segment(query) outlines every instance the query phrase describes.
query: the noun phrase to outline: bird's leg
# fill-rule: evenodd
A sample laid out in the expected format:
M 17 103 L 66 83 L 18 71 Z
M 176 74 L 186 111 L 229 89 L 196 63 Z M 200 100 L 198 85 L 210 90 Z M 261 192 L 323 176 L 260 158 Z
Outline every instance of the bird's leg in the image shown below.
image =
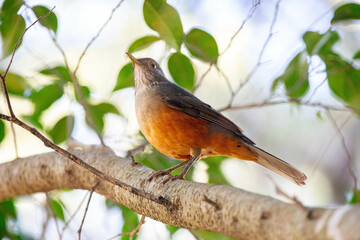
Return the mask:
M 170 168 L 152 173 L 148 179 L 148 181 L 150 181 L 154 178 L 158 177 L 159 176 L 166 175 L 170 175 L 172 171 L 173 171 L 187 164 L 189 162 L 187 161 L 183 161 L 185 162 L 181 162 L 181 163 L 174 166 Z
M 191 153 L 192 155 L 191 159 L 188 160 L 188 161 L 181 163 L 169 169 L 166 169 L 168 170 L 173 169 L 169 172 L 168 171 L 166 178 L 160 183 L 164 183 L 163 184 L 169 181 L 170 180 L 172 181 L 176 179 L 184 179 L 185 176 L 195 161 L 197 161 L 201 156 L 201 149 L 193 149 Z M 176 167 L 175 170 L 176 169 L 184 165 L 185 165 L 186 165 L 182 172 L 179 174 L 174 176 L 169 173 L 175 169 L 174 168 L 175 167 Z M 155 172 L 153 175 L 156 174 Z M 162 170 L 165 171 L 167 171 L 166 170 Z M 155 175 L 158 176 L 160 175 Z M 179 166 L 180 164 L 181 166 Z M 161 175 L 163 175 L 162 173 Z

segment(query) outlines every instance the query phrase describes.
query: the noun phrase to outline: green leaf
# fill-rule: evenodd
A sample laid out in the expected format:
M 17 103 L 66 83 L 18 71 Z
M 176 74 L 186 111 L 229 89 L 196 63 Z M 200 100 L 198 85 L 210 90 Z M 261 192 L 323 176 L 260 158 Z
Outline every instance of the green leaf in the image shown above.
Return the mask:
M 2 40 L 2 58 L 4 58 L 10 55 L 14 50 L 14 48 L 18 40 L 21 36 L 23 33 L 25 29 L 25 21 L 23 17 L 19 15 L 14 15 L 10 14 L 12 15 L 5 15 L 4 20 L 3 18 L 0 27 L 0 32 Z M 21 44 L 21 41 L 18 46 L 18 48 Z
M 25 120 L 28 123 L 34 127 L 36 127 L 38 129 L 43 129 L 43 127 L 39 120 L 39 116 L 36 116 L 33 114 L 29 115 L 22 115 L 21 118 Z
M 48 68 L 38 71 L 42 74 L 52 76 L 57 78 L 65 82 L 72 82 L 72 79 L 69 70 L 64 66 L 60 66 L 62 65 L 51 68 Z
M 132 63 L 128 63 L 121 69 L 118 75 L 116 84 L 113 90 L 113 92 L 124 88 L 131 87 L 135 86 L 134 81 L 133 68 Z
M 337 55 L 333 55 L 331 58 L 329 57 L 325 60 L 326 66 L 326 70 L 328 81 L 329 86 L 333 93 L 351 106 L 355 108 L 360 110 L 360 70 L 354 68 L 351 64 L 347 62 Z
M 360 191 L 356 189 L 352 189 L 352 191 L 347 192 L 347 197 L 346 195 L 347 203 L 350 204 L 356 204 L 360 203 Z
M 228 157 L 219 156 L 215 156 L 217 157 L 209 157 L 203 160 L 208 166 L 207 171 L 209 178 L 209 183 L 214 183 L 219 184 L 230 185 L 230 184 L 226 179 L 222 171 L 221 170 L 221 164 L 222 160 L 226 159 Z
M 360 59 L 360 50 L 354 54 L 353 59 L 355 60 L 356 59 Z
M 179 53 L 184 36 L 182 24 L 178 12 L 171 6 L 162 0 L 145 0 L 143 8 L 143 13 L 146 24 L 152 29 L 159 33 L 161 39 L 165 41 L 169 46 L 175 48 Z
M 56 123 L 52 129 L 48 131 L 48 133 L 55 144 L 58 144 L 63 142 L 69 138 L 70 137 L 73 130 L 74 124 L 74 116 L 70 115 L 62 118 Z
M 171 237 L 177 230 L 181 229 L 180 228 L 172 225 L 166 225 L 167 230 L 169 231 Z
M 3 120 L 0 120 L 0 142 L 2 142 L 2 141 L 5 137 L 5 125 Z
M 93 105 L 89 104 L 86 106 L 89 114 L 96 128 L 99 132 L 103 132 L 104 126 L 104 118 L 106 114 L 111 113 L 120 115 L 120 114 L 116 107 L 113 105 L 109 103 L 99 103 L 101 104 Z M 86 120 L 89 126 L 90 125 L 88 119 L 86 119 Z
M 51 29 L 56 35 L 58 24 L 57 18 L 55 14 L 55 13 L 51 12 L 48 16 L 40 20 L 40 24 L 49 29 Z M 32 7 L 32 9 L 37 18 L 43 16 L 49 12 L 51 10 L 46 7 L 41 5 L 37 5 L 37 6 Z
M 20 8 L 24 3 L 22 0 L 5 0 L 2 5 L 0 11 L 0 20 L 4 20 L 7 16 L 12 15 L 16 15 Z
M 61 220 L 63 222 L 65 222 L 65 218 L 63 208 L 59 201 L 58 201 L 54 199 L 50 199 L 50 204 L 56 217 L 57 218 Z
M 349 20 L 360 19 L 360 5 L 355 3 L 349 3 L 341 6 L 335 10 L 334 15 L 331 21 L 332 24 L 340 21 Z
M 195 72 L 191 62 L 186 56 L 180 53 L 173 53 L 170 57 L 168 61 L 168 68 L 171 75 L 175 82 L 179 84 L 181 86 L 189 90 L 190 91 L 194 88 L 195 78 Z
M 120 205 L 120 209 L 122 210 L 122 215 L 124 222 L 123 228 L 122 229 L 122 233 L 126 233 L 130 232 L 136 228 L 138 226 L 139 222 L 138 215 L 134 212 L 128 208 L 122 205 Z M 125 235 L 120 239 L 125 240 L 129 240 L 129 235 Z M 137 239 L 137 235 L 134 235 L 133 239 Z
M 48 85 L 44 86 L 44 87 L 37 91 L 34 91 L 30 97 L 35 106 L 34 114 L 33 115 L 37 117 L 39 117 L 43 111 L 50 107 L 54 102 L 61 98 L 64 92 L 61 86 L 58 82 Z
M 323 34 L 318 34 L 320 33 L 308 31 L 303 35 L 303 39 L 306 45 L 306 49 L 309 55 L 319 54 L 320 57 L 330 54 L 334 54 L 333 53 L 332 49 L 334 44 L 339 40 L 339 35 L 334 31 L 329 31 Z
M 25 91 L 30 88 L 29 87 L 29 86 L 25 79 L 21 76 L 17 74 L 10 72 L 8 72 L 6 76 L 6 85 L 9 93 L 15 95 L 23 97 L 25 96 Z
M 129 53 L 133 53 L 133 52 L 141 50 L 146 48 L 153 44 L 155 42 L 161 39 L 158 38 L 160 37 L 154 36 L 145 36 L 143 37 L 138 39 L 133 42 L 130 46 L 128 50 Z
M 294 57 L 287 67 L 284 73 L 274 81 L 279 81 L 283 83 L 287 92 L 287 95 L 292 98 L 300 98 L 304 96 L 309 89 L 308 70 L 308 65 L 305 52 L 301 52 Z
M 7 225 L 6 219 L 5 216 L 0 214 L 0 236 L 3 237 L 8 236 Z
M 15 220 L 17 219 L 17 214 L 15 206 L 14 201 L 13 199 L 8 199 L 10 200 L 6 200 L 0 203 L 0 215 L 2 215 L 8 218 Z
M 191 54 L 193 56 L 203 61 L 216 63 L 217 59 L 219 55 L 218 48 L 216 41 L 210 34 L 200 29 L 194 28 L 185 36 L 185 45 Z

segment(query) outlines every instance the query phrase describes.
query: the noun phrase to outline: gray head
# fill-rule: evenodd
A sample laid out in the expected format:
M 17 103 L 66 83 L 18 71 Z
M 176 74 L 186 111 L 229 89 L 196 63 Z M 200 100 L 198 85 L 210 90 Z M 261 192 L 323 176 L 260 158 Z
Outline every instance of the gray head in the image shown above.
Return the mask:
M 126 53 L 127 55 L 130 59 L 133 65 L 134 71 L 135 84 L 135 88 L 140 88 L 138 87 L 146 86 L 154 82 L 158 82 L 167 81 L 167 80 L 159 64 L 154 60 L 150 58 L 145 58 L 137 59 L 129 53 Z

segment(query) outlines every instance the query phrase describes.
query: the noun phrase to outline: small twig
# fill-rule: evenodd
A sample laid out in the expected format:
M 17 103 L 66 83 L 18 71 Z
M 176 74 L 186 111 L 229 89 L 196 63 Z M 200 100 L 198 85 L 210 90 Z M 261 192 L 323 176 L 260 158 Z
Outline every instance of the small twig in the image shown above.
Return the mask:
M 84 214 L 82 219 L 81 224 L 78 230 L 78 239 L 81 240 L 81 233 L 82 229 L 85 219 L 88 209 L 93 193 L 95 189 L 99 184 L 101 182 L 96 182 L 92 187 L 90 191 L 90 195 L 86 206 Z
M 307 101 L 305 102 L 310 102 L 312 98 L 320 87 L 327 81 L 327 75 L 321 82 L 318 86 L 316 86 L 314 90 L 310 96 L 309 96 Z
M 323 159 L 325 155 L 326 154 L 328 149 L 333 141 L 334 141 L 336 136 L 337 136 L 337 133 L 335 133 L 334 136 L 331 137 L 329 141 L 324 148 L 323 147 L 322 154 L 317 159 L 313 165 L 312 169 L 309 171 L 310 173 L 309 175 L 308 173 L 309 179 L 314 175 L 316 170 Z M 353 115 L 350 111 L 350 113 L 348 117 L 347 117 L 343 123 L 339 127 L 340 130 L 344 128 L 345 124 L 346 125 Z
M 57 219 L 51 204 L 49 194 L 47 193 L 45 193 L 46 197 L 46 201 L 51 215 L 54 220 L 58 235 L 59 235 L 59 239 L 61 240 L 62 238 L 62 237 L 59 226 L 57 220 Z
M 276 183 L 271 176 L 267 175 L 267 176 L 273 183 L 275 187 L 275 190 L 276 194 L 277 194 L 284 197 L 292 202 L 298 206 L 302 209 L 307 213 L 308 213 L 308 210 L 296 196 L 291 196 L 283 191 Z
M 135 229 L 134 229 L 130 232 L 126 233 L 122 233 L 118 234 L 115 236 L 108 239 L 109 240 L 115 239 L 116 238 L 120 236 L 129 235 L 129 240 L 132 240 L 135 234 L 137 234 L 141 227 L 145 222 L 145 215 L 142 215 L 141 219 L 139 223 L 136 227 Z
M 193 90 L 194 93 L 201 84 L 205 77 L 210 71 L 212 67 L 214 64 L 212 61 L 209 65 L 209 67 L 202 75 L 195 86 Z
M 240 26 L 230 39 L 230 40 L 227 46 L 220 54 L 221 55 L 223 55 L 231 46 L 233 41 L 239 33 L 243 28 L 246 23 L 253 15 L 255 11 L 260 4 L 261 3 L 260 0 L 255 0 L 252 7 L 249 12 L 247 16 L 242 22 Z
M 50 219 L 50 217 L 48 213 L 48 211 L 46 211 L 46 218 L 44 223 L 43 224 L 42 230 L 40 238 L 41 240 L 45 240 L 45 236 L 47 229 Z
M 340 138 L 341 143 L 345 153 L 347 157 L 347 163 L 349 171 L 350 174 L 353 179 L 354 183 L 354 190 L 357 191 L 357 177 L 353 169 L 352 163 L 351 159 L 352 159 L 351 155 L 347 147 L 346 142 L 344 136 L 341 131 L 331 113 L 328 109 L 326 112 L 328 116 L 328 117 L 336 130 Z
M 17 144 L 17 140 L 15 130 L 12 122 L 10 122 L 11 129 L 13 136 L 14 149 L 16 158 L 19 158 L 18 148 Z
M 285 104 L 289 104 L 293 103 L 305 106 L 315 107 L 319 107 L 325 109 L 333 110 L 338 111 L 352 111 L 357 112 L 359 111 L 354 108 L 348 107 L 344 108 L 327 105 L 324 104 L 319 102 L 302 102 L 298 100 L 294 99 L 287 99 L 289 100 L 279 101 L 273 101 L 265 100 L 264 102 L 260 103 L 256 103 L 244 105 L 236 106 L 227 106 L 217 110 L 221 112 L 228 110 L 239 110 L 256 108 L 263 107 Z
M 75 155 L 58 146 L 52 142 L 43 135 L 36 129 L 30 126 L 24 122 L 15 117 L 8 116 L 0 113 L 0 119 L 12 122 L 18 125 L 31 133 L 44 143 L 44 145 L 52 149 L 67 158 L 104 180 L 120 187 L 127 191 L 144 198 L 153 201 L 162 205 L 169 206 L 173 204 L 165 198 L 161 196 L 156 196 L 150 193 L 141 190 L 131 186 L 115 178 L 104 173 L 85 162 L 81 159 Z
M 65 230 L 66 230 L 70 223 L 74 218 L 77 213 L 80 209 L 86 198 L 89 193 L 89 191 L 87 191 L 84 197 L 81 201 L 77 208 L 74 212 L 73 215 L 72 213 L 69 219 L 65 224 L 62 229 L 62 234 L 63 234 Z
M 80 65 L 82 60 L 86 53 L 88 49 L 92 44 L 100 35 L 103 30 L 104 30 L 107 25 L 111 20 L 115 12 L 120 6 L 124 1 L 125 0 L 120 0 L 117 5 L 113 8 L 109 17 L 105 23 L 103 25 L 98 31 L 96 35 L 89 41 L 79 58 L 76 66 L 73 72 L 73 73 L 75 76 Z
M 230 81 L 230 80 L 223 70 L 216 65 L 216 68 L 219 73 L 224 77 L 226 84 L 228 88 L 232 95 L 233 94 L 234 94 Z
M 86 120 L 87 119 L 90 126 L 93 130 L 99 139 L 101 144 L 101 145 L 105 146 L 105 144 L 100 133 L 96 127 L 93 120 L 90 115 L 88 109 L 84 100 L 82 96 L 79 84 L 76 75 L 71 70 L 65 52 L 59 43 L 58 43 L 56 38 L 52 31 L 48 30 L 50 36 L 53 42 L 63 56 L 65 66 L 68 70 L 70 74 L 74 87 L 75 93 L 78 97 L 79 102 L 82 107 L 83 107 L 85 115 Z
M 262 58 L 265 51 L 273 35 L 274 34 L 273 29 L 277 21 L 278 14 L 279 10 L 279 7 L 281 0 L 278 0 L 275 6 L 275 10 L 273 19 L 270 26 L 269 33 L 260 51 L 260 53 L 257 60 L 257 63 L 250 72 L 245 79 L 238 87 L 233 93 L 230 100 L 228 105 L 230 106 L 232 105 L 235 98 L 235 97 L 244 86 L 250 81 L 261 65 L 262 63 Z
M 31 24 L 26 28 L 16 43 L 13 50 L 12 55 L 10 59 L 10 61 L 5 72 L 3 76 L 3 79 L 5 79 L 12 63 L 15 53 L 17 49 L 25 34 L 28 30 L 29 29 L 39 21 L 48 16 L 55 8 L 55 5 L 49 12 L 38 18 Z

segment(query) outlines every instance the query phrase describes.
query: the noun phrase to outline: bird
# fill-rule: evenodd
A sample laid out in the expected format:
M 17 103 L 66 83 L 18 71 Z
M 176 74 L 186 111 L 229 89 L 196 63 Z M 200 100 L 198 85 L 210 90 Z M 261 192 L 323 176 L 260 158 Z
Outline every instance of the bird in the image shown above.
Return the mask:
M 183 161 L 181 163 L 167 169 L 153 172 L 149 177 L 147 181 L 166 175 L 162 183 L 179 179 L 183 179 L 190 168 L 199 159 L 211 156 L 226 156 L 254 162 L 286 178 L 299 185 L 305 185 L 306 175 L 288 163 L 256 146 L 254 142 L 248 138 L 238 126 L 222 114 L 195 96 L 190 92 L 167 79 L 159 64 L 151 58 L 136 58 L 126 51 L 133 65 L 135 85 L 135 111 L 139 127 L 144 136 L 153 147 L 166 156 Z M 171 176 L 171 171 L 185 166 L 180 174 Z

